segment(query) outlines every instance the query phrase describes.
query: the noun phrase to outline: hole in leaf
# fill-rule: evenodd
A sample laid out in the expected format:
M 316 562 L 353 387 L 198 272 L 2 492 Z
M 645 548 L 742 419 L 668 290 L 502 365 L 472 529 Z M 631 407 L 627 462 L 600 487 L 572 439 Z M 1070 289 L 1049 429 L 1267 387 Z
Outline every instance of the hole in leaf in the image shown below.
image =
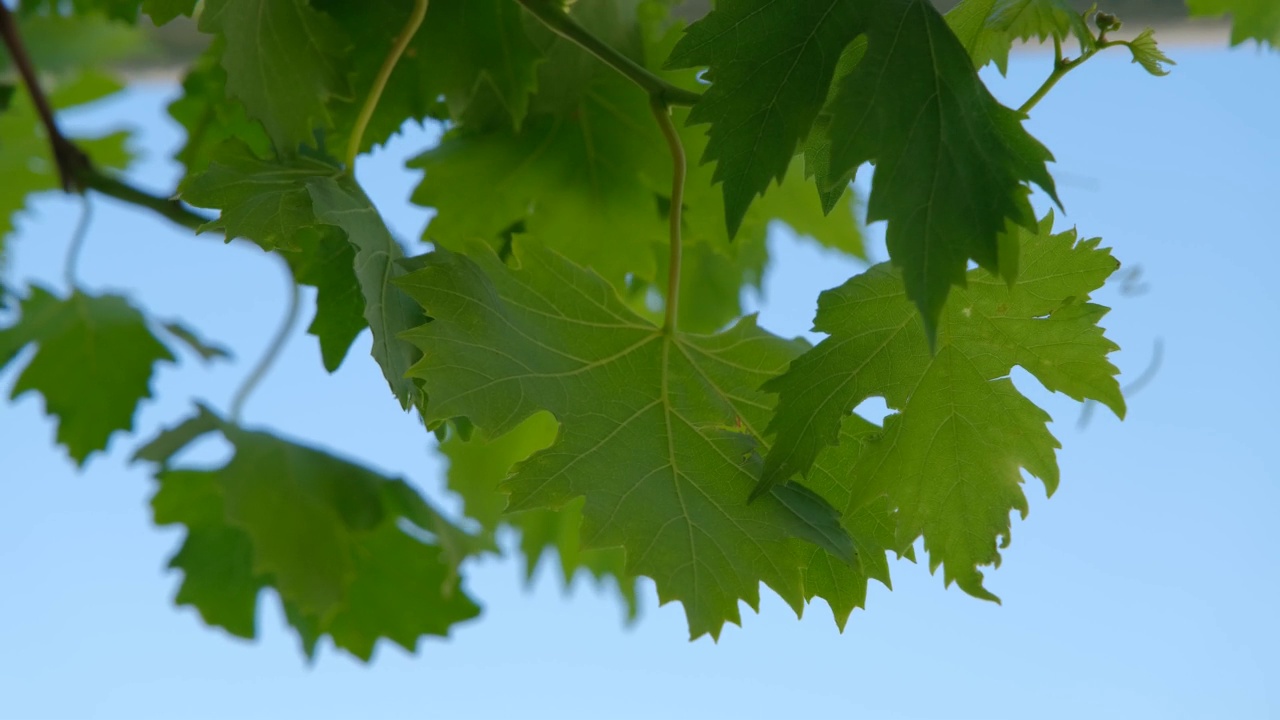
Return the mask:
M 872 396 L 861 402 L 858 406 L 854 408 L 853 412 L 868 421 L 878 425 L 883 426 L 884 418 L 888 416 L 891 412 L 883 398 L 878 396 Z

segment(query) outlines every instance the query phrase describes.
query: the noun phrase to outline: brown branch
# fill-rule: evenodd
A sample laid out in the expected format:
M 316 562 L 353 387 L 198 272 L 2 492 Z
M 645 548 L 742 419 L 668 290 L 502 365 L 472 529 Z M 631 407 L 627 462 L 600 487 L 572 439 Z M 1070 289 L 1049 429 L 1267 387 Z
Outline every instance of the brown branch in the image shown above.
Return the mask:
M 16 21 L 7 6 L 0 1 L 0 36 L 15 64 L 47 134 L 59 175 L 61 186 L 65 192 L 79 192 L 83 189 L 79 182 L 81 167 L 89 165 L 89 158 L 60 132 L 53 110 L 45 94 L 41 90 L 34 66 L 19 33 Z
M 62 133 L 57 123 L 54 111 L 38 80 L 36 70 L 19 32 L 14 16 L 4 3 L 0 0 L 0 36 L 20 75 L 47 135 L 62 189 L 69 193 L 81 193 L 89 189 L 117 199 L 155 212 L 175 223 L 194 230 L 210 220 L 193 211 L 176 199 L 155 196 L 102 173 L 95 168 L 89 156 Z

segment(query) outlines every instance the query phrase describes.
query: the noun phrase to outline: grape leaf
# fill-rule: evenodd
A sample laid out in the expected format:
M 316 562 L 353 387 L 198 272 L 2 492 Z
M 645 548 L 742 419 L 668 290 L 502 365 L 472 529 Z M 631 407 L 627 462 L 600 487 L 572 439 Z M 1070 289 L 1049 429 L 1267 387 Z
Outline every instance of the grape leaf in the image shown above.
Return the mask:
M 658 197 L 644 181 L 645 176 L 664 176 L 665 187 L 670 188 L 669 156 L 657 125 L 649 119 L 647 98 L 626 80 L 606 71 L 591 74 L 585 94 L 552 112 L 539 109 L 552 103 L 543 99 L 568 90 L 566 79 L 583 51 L 571 48 L 555 54 L 542 67 L 542 91 L 535 100 L 535 109 L 518 130 L 507 124 L 476 131 L 461 129 L 449 134 L 438 146 L 410 161 L 409 166 L 425 170 L 425 177 L 411 197 L 414 203 L 439 209 L 426 230 L 427 238 L 454 249 L 479 236 L 496 244 L 503 232 L 519 222 L 527 233 L 554 240 L 556 249 L 577 263 L 590 267 L 621 288 L 628 273 L 651 281 L 657 273 L 653 246 L 666 240 L 666 224 L 659 211 Z
M 398 241 L 392 236 L 375 207 L 354 181 L 323 177 L 309 180 L 307 186 L 318 219 L 342 230 L 355 250 L 354 269 L 364 302 L 364 317 L 373 334 L 372 352 L 393 392 L 404 408 L 421 405 L 422 395 L 416 383 L 406 377 L 410 368 L 420 357 L 419 349 L 399 338 L 402 334 L 425 320 L 419 307 L 392 282 L 406 273 L 397 261 L 403 257 L 403 251 Z
M 464 416 L 489 435 L 499 437 L 539 410 L 553 412 L 562 426 L 556 444 L 521 463 L 507 483 L 513 511 L 545 507 L 559 508 L 583 494 L 583 548 L 622 546 L 627 551 L 627 573 L 654 577 L 661 601 L 682 600 L 693 636 L 718 635 L 725 621 L 739 622 L 738 600 L 757 608 L 760 582 L 765 581 L 799 612 L 804 596 L 794 537 L 818 543 L 856 563 L 848 551 L 826 540 L 842 534 L 832 509 L 809 504 L 803 517 L 780 498 L 792 499 L 797 491 L 784 489 L 749 505 L 744 496 L 756 479 L 759 444 L 749 427 L 762 426 L 771 406 L 756 387 L 804 347 L 764 333 L 749 316 L 723 335 L 695 336 L 666 333 L 631 313 L 602 278 L 533 243 L 516 240 L 513 251 L 519 270 L 510 270 L 482 244 L 469 249 L 469 257 L 438 249 L 399 284 L 425 307 L 432 321 L 404 335 L 425 352 L 411 373 L 422 381 L 430 399 L 423 416 L 428 423 Z
M 707 74 L 712 83 L 689 114 L 690 124 L 710 123 L 709 140 L 701 162 L 717 161 L 714 180 L 724 183 L 725 220 L 730 236 L 735 236 L 750 203 L 774 181 L 781 181 L 798 147 L 823 105 L 842 50 L 860 31 L 857 3 L 850 0 L 828 0 L 801 4 L 762 0 L 727 0 L 700 21 L 691 25 L 666 62 L 669 68 L 711 66 Z
M 891 589 L 890 572 L 885 550 L 896 547 L 893 514 L 886 499 L 882 498 L 860 506 L 841 520 L 856 548 L 858 562 L 856 566 L 837 561 L 831 554 L 811 546 L 804 548 L 806 596 L 824 598 L 831 608 L 838 627 L 843 631 L 853 610 L 865 606 L 869 581 L 875 579 Z M 848 470 L 863 454 L 865 446 L 879 439 L 882 429 L 855 414 L 849 414 L 842 420 L 838 444 L 824 448 L 820 453 L 808 478 L 810 487 L 838 508 L 848 507 L 855 486 Z M 902 554 L 911 556 L 909 546 Z
M 170 352 L 150 331 L 142 314 L 119 295 L 90 296 L 78 290 L 65 300 L 38 286 L 32 286 L 28 297 L 21 302 L 21 315 L 12 326 L 0 330 L 0 370 L 26 346 L 34 345 L 37 349 L 13 385 L 12 399 L 34 390 L 44 398 L 46 413 L 57 419 L 57 442 L 65 446 L 78 465 L 83 465 L 91 453 L 105 449 L 113 432 L 132 429 L 133 417 L 141 400 L 151 396 L 150 385 L 156 362 L 176 360 Z
M 183 198 L 194 205 L 219 209 L 221 216 L 204 227 L 225 229 L 229 236 L 247 237 L 268 249 L 278 248 L 303 253 L 290 262 L 296 277 L 319 288 L 317 315 L 309 330 L 319 337 L 327 368 L 336 369 L 361 326 L 354 318 L 359 311 L 374 335 L 373 354 L 397 398 L 405 409 L 418 402 L 421 393 L 404 375 L 419 355 L 416 349 L 395 336 L 421 322 L 421 311 L 390 282 L 404 272 L 397 264 L 404 252 L 362 190 L 351 179 L 336 180 L 337 168 L 303 157 L 278 162 L 261 160 L 239 143 L 226 143 L 204 172 L 188 177 L 179 189 Z M 339 233 L 353 246 L 353 254 L 342 248 Z M 354 265 L 343 265 L 348 258 Z
M 851 74 L 842 79 L 833 109 L 831 167 L 833 178 L 850 178 L 864 162 L 877 161 L 867 209 L 867 221 L 887 220 L 886 242 L 893 263 L 902 268 L 906 292 L 919 308 L 931 339 L 951 285 L 964 283 L 969 258 L 993 272 L 999 272 L 998 238 L 1010 220 L 1029 229 L 1037 226 L 1023 181 L 1033 181 L 1054 198 L 1054 184 L 1044 164 L 1052 155 L 1021 127 L 1021 115 L 997 103 L 978 78 L 966 52 L 935 10 L 924 0 L 892 2 L 893 11 L 873 14 L 867 53 Z
M 360 285 L 354 271 L 356 255 L 355 250 L 344 234 L 325 225 L 318 234 L 306 244 L 299 253 L 283 253 L 297 282 L 317 288 L 316 312 L 307 332 L 318 339 L 324 366 L 328 372 L 334 372 L 340 367 L 351 345 L 362 330 L 369 326 L 364 316 L 365 304 Z
M 891 259 L 902 268 L 909 296 L 917 303 L 931 335 L 951 284 L 962 283 L 968 259 L 998 272 L 998 238 L 1009 221 L 1034 228 L 1035 220 L 1023 181 L 1035 182 L 1054 197 L 1054 184 L 1044 165 L 1052 156 L 1021 127 L 1021 116 L 999 104 L 984 87 L 962 45 L 927 0 L 878 0 L 861 5 L 850 0 L 831 0 L 798 8 L 769 0 L 741 0 L 723 5 L 691 28 L 672 54 L 670 66 L 708 65 L 712 85 L 690 114 L 690 122 L 712 124 L 704 161 L 717 160 L 716 179 L 723 181 L 728 225 L 733 233 L 754 196 L 783 175 L 799 142 L 809 134 L 825 103 L 830 112 L 830 151 L 809 153 L 823 170 L 818 177 L 819 191 L 842 190 L 862 163 L 877 162 L 867 220 L 888 220 L 887 240 Z M 834 101 L 827 104 L 828 90 L 849 42 L 865 33 L 868 47 L 851 72 L 840 79 Z
M 43 87 L 48 90 L 48 80 L 74 75 L 145 59 L 157 50 L 153 39 L 141 28 L 112 20 L 100 13 L 68 15 L 42 13 L 38 14 L 20 14 L 17 18 L 20 32 L 32 64 L 41 72 Z M 8 51 L 0 54 L 0 75 L 17 79 Z
M 431 0 L 422 24 L 391 74 L 363 138 L 362 151 L 385 141 L 406 122 L 440 115 L 441 100 L 452 118 L 461 120 L 477 94 L 491 95 L 507 118 L 508 125 L 519 126 L 527 112 L 530 93 L 534 90 L 541 53 L 525 32 L 521 7 L 510 0 Z M 354 3 L 343 0 L 326 0 L 315 5 L 329 14 L 349 33 L 355 49 L 347 65 L 352 74 L 353 87 L 369 88 L 406 21 L 411 4 L 394 0 Z M 359 103 L 334 104 L 338 142 L 346 143 L 345 129 L 353 126 Z
M 844 470 L 856 483 L 844 517 L 885 495 L 896 512 L 897 548 L 904 548 L 923 533 L 933 568 L 946 564 L 945 579 L 980 597 L 994 598 L 982 586 L 978 565 L 998 562 L 997 536 L 1009 537 L 1009 509 L 1026 512 L 1019 466 L 1042 479 L 1051 493 L 1057 484 L 1056 442 L 1045 427 L 1048 416 L 1016 391 L 1007 376 L 1015 364 L 1024 368 L 1050 390 L 1102 402 L 1122 417 L 1125 405 L 1106 354 L 1116 349 L 1096 324 L 1107 310 L 1087 299 L 1118 266 L 1108 251 L 1099 249 L 1097 240 L 1077 242 L 1074 231 L 1051 235 L 1051 214 L 1035 236 L 1020 229 L 1024 274 L 1013 288 L 981 271 L 971 271 L 967 290 L 958 291 L 943 315 L 936 353 L 930 353 L 923 325 L 899 291 L 897 272 L 882 264 L 821 295 L 814 329 L 831 335 L 793 363 L 785 374 L 766 383 L 765 390 L 779 393 L 778 410 L 768 429 L 777 436 L 766 460 L 761 488 L 809 470 L 823 446 L 837 444 L 842 419 L 866 397 L 881 396 L 895 413 L 885 421 L 884 437 Z
M 440 443 L 439 450 L 449 460 L 448 487 L 463 499 L 466 514 L 479 522 L 485 531 L 492 534 L 501 524 L 516 528 L 521 534 L 520 547 L 525 556 L 525 578 L 530 580 L 549 551 L 554 549 L 559 556 L 561 571 L 566 590 L 580 571 L 585 570 L 599 581 L 606 577 L 613 577 L 627 609 L 628 618 L 634 618 L 637 612 L 636 578 L 625 571 L 625 555 L 620 548 L 600 548 L 583 550 L 580 545 L 581 503 L 570 503 L 558 511 L 537 509 L 503 515 L 508 495 L 499 487 L 517 463 L 553 444 L 558 430 L 555 419 L 547 413 L 536 413 L 505 434 L 490 439 L 481 432 L 474 432 L 465 441 L 459 432 L 453 431 Z
M 159 26 L 166 24 L 180 16 L 192 17 L 198 0 L 142 0 L 142 11 L 150 17 L 153 23 Z
M 250 115 L 262 123 L 279 153 L 285 156 L 294 156 L 300 145 L 315 145 L 315 128 L 331 125 L 326 103 L 332 97 L 351 97 L 343 61 L 350 46 L 341 28 L 328 16 L 311 8 L 307 0 L 208 0 L 199 20 L 200 31 L 215 33 L 226 39 L 220 62 L 226 71 L 226 87 L 229 94 L 242 102 Z
M 1233 22 L 1231 36 L 1231 45 L 1237 45 L 1251 39 L 1256 40 L 1259 44 L 1270 43 L 1273 48 L 1280 48 L 1280 5 L 1271 0 L 1188 0 L 1187 4 L 1193 16 L 1219 16 L 1230 13 Z
M 218 62 L 223 52 L 221 39 L 215 39 L 210 48 L 196 59 L 182 82 L 182 94 L 168 106 L 169 114 L 186 129 L 186 136 L 183 146 L 174 157 L 185 166 L 189 176 L 205 170 L 227 141 L 234 139 L 244 144 L 253 156 L 265 160 L 273 155 L 271 142 L 261 124 L 250 119 L 239 102 L 226 96 L 226 72 Z
M 500 249 L 514 226 L 575 262 L 599 272 L 618 288 L 633 290 L 642 301 L 645 289 L 666 290 L 667 232 L 671 178 L 669 154 L 657 126 L 646 118 L 649 112 L 643 93 L 571 44 L 556 44 L 549 51 L 530 116 L 519 131 L 507 125 L 449 132 L 439 145 L 409 163 L 427 171 L 412 200 L 439 210 L 425 233 L 429 239 L 456 250 L 473 237 L 483 237 Z M 817 242 L 856 255 L 862 254 L 861 238 L 851 202 L 827 216 L 800 176 L 771 186 L 763 199 L 748 211 L 735 241 L 730 244 L 723 220 L 724 199 L 712 183 L 712 167 L 689 167 L 683 213 L 685 248 L 680 326 L 696 331 L 715 331 L 740 315 L 741 286 L 758 285 L 769 256 L 765 243 L 769 220 L 784 217 Z M 599 34 L 611 37 L 636 60 L 649 66 L 668 54 L 679 33 L 660 29 L 665 14 L 650 6 L 649 23 L 638 23 L 633 7 L 602 2 L 573 9 L 592 13 L 577 20 Z M 680 133 L 688 155 L 700 155 L 708 140 L 700 129 L 682 128 Z M 664 73 L 664 79 L 690 89 L 699 87 L 695 72 Z M 684 111 L 677 111 L 677 123 L 683 127 Z
M 1133 56 L 1133 62 L 1141 65 L 1146 71 L 1155 76 L 1169 75 L 1169 71 L 1163 66 L 1177 64 L 1160 50 L 1154 36 L 1154 32 L 1151 28 L 1147 28 L 1127 44 Z
M 222 144 L 213 152 L 206 170 L 186 176 L 179 188 L 179 195 L 194 206 L 221 210 L 218 218 L 203 225 L 199 231 L 223 230 L 229 240 L 238 237 L 251 240 L 266 250 L 280 249 L 298 251 L 314 240 L 319 232 L 315 227 L 318 223 L 305 182 L 311 179 L 332 176 L 338 169 L 320 161 L 304 157 L 281 161 L 261 159 L 242 143 L 231 141 Z
M 83 15 L 98 13 L 105 15 L 109 19 L 132 23 L 136 22 L 139 8 L 143 0 L 71 0 L 69 9 L 76 14 Z M 51 0 L 19 0 L 18 7 L 20 13 L 48 12 L 53 13 L 65 11 L 64 6 L 68 3 L 62 3 Z
M 990 13 L 979 37 L 966 47 L 978 68 L 993 60 L 1002 74 L 1007 73 L 1008 51 L 1015 40 L 1026 41 L 1035 40 L 1042 42 L 1052 38 L 1062 42 L 1073 36 L 1086 51 L 1096 47 L 1096 40 L 1086 21 L 1086 16 L 1076 11 L 1067 0 L 998 0 Z
M 263 433 L 245 430 L 226 423 L 202 407 L 198 415 L 159 436 L 136 454 L 162 466 L 156 475 L 159 487 L 152 503 L 157 524 L 185 524 L 188 536 L 169 564 L 185 574 L 176 602 L 193 605 L 207 622 L 243 637 L 253 637 L 258 593 L 263 587 L 275 588 L 310 655 L 320 635 L 329 634 L 337 646 L 367 661 L 378 639 L 386 638 L 412 651 L 422 635 L 446 635 L 452 625 L 477 616 L 479 608 L 462 592 L 457 574 L 457 528 L 443 528 L 442 518 L 431 509 L 423 523 L 424 500 L 402 480 L 391 479 L 328 454 Z M 224 467 L 208 470 L 167 467 L 174 453 L 201 435 L 217 430 L 235 447 L 235 454 Z M 447 535 L 454 544 L 448 548 L 442 541 Z
M 223 346 L 209 342 L 201 338 L 193 329 L 177 321 L 162 323 L 163 328 L 206 362 L 218 359 L 228 359 L 232 357 L 230 351 Z
M 181 197 L 195 206 L 221 209 L 220 217 L 200 229 L 224 229 L 228 237 L 248 238 L 266 249 L 280 248 L 298 283 L 317 287 L 317 310 L 308 332 L 318 338 L 324 365 L 331 372 L 337 370 L 358 333 L 367 327 L 365 302 L 355 270 L 356 253 L 342 230 L 322 223 L 315 213 L 307 181 L 333 176 L 337 169 L 308 157 L 279 162 L 261 159 L 245 144 L 227 141 L 211 152 L 205 171 L 189 174 L 180 187 Z

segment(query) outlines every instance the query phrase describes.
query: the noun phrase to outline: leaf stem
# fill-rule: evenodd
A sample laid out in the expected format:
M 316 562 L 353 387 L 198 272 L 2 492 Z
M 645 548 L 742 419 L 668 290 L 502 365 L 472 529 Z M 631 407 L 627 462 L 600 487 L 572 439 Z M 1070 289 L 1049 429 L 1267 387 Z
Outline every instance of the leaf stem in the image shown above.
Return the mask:
M 1054 69 L 1050 75 L 1028 100 L 1019 107 L 1018 112 L 1026 116 L 1053 88 L 1065 75 L 1103 50 L 1112 47 L 1130 45 L 1129 41 L 1117 40 L 1105 40 L 1105 33 L 1100 35 L 1093 47 L 1089 49 L 1082 49 L 1080 56 L 1069 60 L 1064 58 L 1060 38 L 1054 37 L 1055 56 Z
M 365 132 L 395 67 L 424 20 L 428 7 L 428 0 L 415 0 L 408 20 L 399 36 L 395 39 L 392 49 L 385 59 L 376 76 L 373 85 L 357 117 L 347 145 L 345 159 L 345 172 L 349 175 L 353 175 L 355 160 L 359 153 Z
M 650 95 L 651 108 L 667 142 L 673 160 L 673 172 L 669 216 L 670 251 L 667 296 L 665 305 L 664 332 L 671 334 L 675 332 L 677 326 L 682 260 L 682 211 L 687 169 L 686 155 L 668 106 L 661 97 Z
M 632 60 L 594 35 L 562 10 L 556 0 L 515 0 L 555 33 L 578 45 L 638 85 L 651 96 L 659 99 L 664 107 L 679 106 L 691 106 L 697 103 L 701 96 L 697 93 L 674 86 Z
M 234 424 L 239 424 L 242 416 L 243 407 L 248 398 L 261 382 L 281 353 L 291 333 L 299 315 L 300 305 L 300 289 L 288 264 L 281 257 L 280 261 L 288 279 L 290 294 L 285 317 L 260 360 L 239 387 L 232 399 L 229 411 L 229 419 Z
M 116 199 L 151 211 L 180 226 L 193 230 L 196 230 L 213 219 L 194 211 L 176 198 L 166 198 L 150 194 L 120 180 L 101 173 L 90 165 L 86 165 L 82 170 L 79 178 L 83 187 Z
M 86 239 L 93 215 L 93 208 L 89 197 L 81 195 L 81 213 L 72 235 L 64 263 L 63 274 L 65 283 L 69 292 L 74 290 L 78 286 L 77 275 L 78 261 Z

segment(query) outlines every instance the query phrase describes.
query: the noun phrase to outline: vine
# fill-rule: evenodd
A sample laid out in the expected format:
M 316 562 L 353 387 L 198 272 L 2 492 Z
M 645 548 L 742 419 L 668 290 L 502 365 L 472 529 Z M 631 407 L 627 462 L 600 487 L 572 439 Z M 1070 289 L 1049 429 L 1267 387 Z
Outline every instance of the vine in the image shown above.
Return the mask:
M 66 266 L 67 298 L 30 285 L 0 337 L 0 368 L 25 357 L 19 386 L 42 394 L 72 457 L 80 464 L 131 425 L 158 365 L 184 345 L 207 359 L 220 353 L 180 324 L 157 322 L 125 297 L 76 288 L 79 251 L 89 224 L 89 190 L 158 214 L 188 231 L 217 228 L 277 256 L 289 271 L 289 299 L 282 323 L 230 402 L 226 419 L 202 405 L 136 452 L 157 467 L 156 523 L 188 526 L 187 542 L 217 545 L 174 556 L 184 578 L 179 597 L 228 633 L 252 637 L 260 589 L 269 586 L 310 654 L 321 637 L 366 660 L 380 637 L 413 649 L 422 635 L 443 634 L 480 611 L 461 586 L 469 558 L 495 551 L 500 528 L 516 528 L 531 566 L 553 548 L 566 571 L 613 577 L 632 609 L 637 576 L 652 577 L 661 598 L 683 603 L 692 636 L 717 635 L 767 584 L 795 609 L 823 598 L 842 627 L 873 581 L 889 584 L 889 562 L 923 538 L 933 567 L 974 597 L 992 599 L 982 569 L 999 564 L 1014 509 L 1025 513 L 1023 470 L 1053 487 L 1059 474 L 1045 414 L 1007 381 L 1019 365 L 1050 389 L 1124 415 L 1125 401 L 1093 294 L 1118 267 L 1110 252 L 1036 213 L 1027 197 L 1036 185 L 1056 200 L 1048 150 L 1022 123 L 1064 76 L 1102 50 L 1123 45 L 1153 75 L 1171 64 L 1148 31 L 1120 40 L 1114 15 L 1073 13 L 1058 0 L 1031 0 L 1017 18 L 989 0 L 964 0 L 944 16 L 923 0 L 852 0 L 815 4 L 738 0 L 682 28 L 660 3 L 534 0 L 420 0 L 402 5 L 294 0 L 221 6 L 196 18 L 211 47 L 189 70 L 170 113 L 187 131 L 183 178 L 173 198 L 147 193 L 112 172 L 113 140 L 66 136 L 58 124 L 60 77 L 45 91 L 19 31 L 25 15 L 67 9 L 57 3 L 0 4 L 0 33 L 26 94 L 7 109 L 31 133 L 16 140 L 34 168 L 51 156 L 61 190 L 86 196 Z M 371 331 L 373 360 L 402 408 L 416 410 L 450 459 L 449 487 L 462 496 L 467 522 L 452 522 L 409 484 L 273 434 L 240 427 L 245 405 L 277 360 L 301 312 L 300 285 L 315 288 L 314 336 L 326 371 L 339 368 L 360 332 Z M 776 336 L 742 313 L 740 298 L 768 269 L 767 226 L 777 219 L 837 251 L 860 256 L 862 223 L 884 221 L 890 258 L 821 295 L 813 327 L 826 337 L 815 345 Z M 410 257 L 353 176 L 362 147 L 381 145 L 408 122 L 440 122 L 443 138 L 408 163 L 424 175 L 412 199 L 434 213 L 423 235 L 432 251 Z M 1028 37 L 1050 38 L 1055 60 L 1046 81 L 1016 110 L 998 103 L 977 71 Z M 178 451 L 212 432 L 235 448 L 225 466 L 182 474 Z M 159 25 L 196 10 L 196 3 L 109 3 L 118 20 L 147 11 Z M 883 397 L 891 416 L 877 425 L 854 412 L 868 397 Z M 101 361 L 78 373 L 64 348 L 91 346 Z M 851 202 L 851 179 L 874 163 L 867 202 Z M 643 301 L 661 278 L 663 239 L 667 256 L 662 312 Z M 232 568 L 198 560 L 237 553 L 248 559 Z M 317 139 L 346 138 L 338 158 Z M 303 536 L 318 558 L 289 552 Z M 1062 47 L 1075 37 L 1081 54 L 1066 59 Z M 71 13 L 93 12 L 99 3 L 72 3 Z

